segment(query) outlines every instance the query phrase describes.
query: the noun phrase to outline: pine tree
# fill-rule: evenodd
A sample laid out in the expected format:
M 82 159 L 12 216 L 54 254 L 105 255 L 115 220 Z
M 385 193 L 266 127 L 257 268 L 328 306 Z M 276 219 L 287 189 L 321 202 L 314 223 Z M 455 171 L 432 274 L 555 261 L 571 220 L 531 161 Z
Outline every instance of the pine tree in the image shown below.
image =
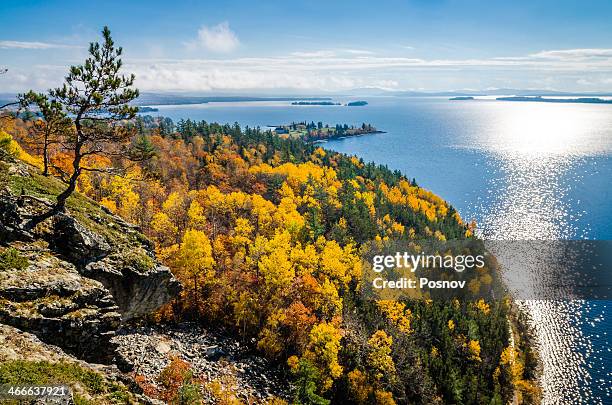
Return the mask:
M 73 134 L 62 141 L 72 154 L 72 173 L 63 173 L 62 178 L 67 186 L 56 198 L 56 203 L 46 212 L 31 219 L 27 227 L 31 228 L 46 219 L 65 210 L 66 201 L 76 189 L 78 179 L 84 171 L 111 171 L 87 166 L 87 157 L 98 155 L 129 158 L 130 152 L 129 146 L 124 145 L 133 136 L 128 126 L 121 125 L 121 121 L 133 118 L 139 109 L 127 104 L 139 96 L 138 90 L 133 88 L 134 75 L 126 76 L 120 74 L 122 47 L 116 48 L 108 28 L 102 29 L 103 43 L 90 43 L 89 56 L 82 65 L 72 66 L 63 86 L 50 90 L 48 94 L 49 99 L 61 106 L 61 111 L 69 116 L 75 129 Z

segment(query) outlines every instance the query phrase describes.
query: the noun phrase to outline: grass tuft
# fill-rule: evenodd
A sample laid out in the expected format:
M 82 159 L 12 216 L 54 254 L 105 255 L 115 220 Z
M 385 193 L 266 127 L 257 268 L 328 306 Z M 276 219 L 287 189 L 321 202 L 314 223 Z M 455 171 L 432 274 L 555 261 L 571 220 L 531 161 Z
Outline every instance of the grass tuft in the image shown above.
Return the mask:
M 29 265 L 29 261 L 26 257 L 22 256 L 20 252 L 14 248 L 8 248 L 0 251 L 0 271 L 17 270 L 24 270 Z

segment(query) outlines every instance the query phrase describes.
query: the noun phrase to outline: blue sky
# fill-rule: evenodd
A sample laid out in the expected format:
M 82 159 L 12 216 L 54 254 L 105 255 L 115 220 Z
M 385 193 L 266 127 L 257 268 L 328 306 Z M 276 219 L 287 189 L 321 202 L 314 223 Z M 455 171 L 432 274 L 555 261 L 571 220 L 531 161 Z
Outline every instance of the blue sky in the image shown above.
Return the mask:
M 41 89 L 57 85 L 70 65 L 83 60 L 88 42 L 98 39 L 100 27 L 108 24 L 117 43 L 123 46 L 126 70 L 136 73 L 138 87 L 143 90 L 224 93 L 312 93 L 346 91 L 355 88 L 378 87 L 393 90 L 429 91 L 502 88 L 545 89 L 571 91 L 612 91 L 612 1 L 482 1 L 470 0 L 368 1 L 314 0 L 256 1 L 68 1 L 23 1 L 3 0 L 0 6 L 0 67 L 8 68 L 10 72 L 0 77 L 0 92 L 22 91 L 30 88 Z

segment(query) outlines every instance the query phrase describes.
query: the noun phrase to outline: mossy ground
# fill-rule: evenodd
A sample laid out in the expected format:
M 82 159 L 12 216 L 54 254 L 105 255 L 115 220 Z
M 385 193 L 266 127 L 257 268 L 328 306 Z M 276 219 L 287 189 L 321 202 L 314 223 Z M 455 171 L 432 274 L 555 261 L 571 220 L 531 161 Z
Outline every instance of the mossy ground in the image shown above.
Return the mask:
M 13 248 L 8 248 L 6 249 L 0 250 L 0 271 L 17 270 L 22 270 L 27 267 L 29 262 L 27 258 L 22 255 L 19 251 Z
M 155 263 L 153 259 L 149 256 L 146 253 L 143 249 L 135 249 L 135 250 L 128 252 L 124 254 L 123 259 L 124 263 L 135 268 L 136 269 L 143 272 L 147 271 L 154 267 Z
M 17 385 L 23 386 L 28 385 L 36 386 L 47 385 L 68 385 L 73 389 L 75 404 L 125 404 L 136 403 L 132 396 L 124 386 L 108 380 L 100 373 L 83 367 L 77 364 L 63 361 L 55 363 L 44 361 L 11 360 L 0 364 L 0 384 Z
M 110 242 L 114 242 L 118 244 L 127 243 L 131 242 L 126 234 L 113 229 L 107 225 L 112 222 L 112 217 L 104 212 L 96 202 L 78 193 L 75 193 L 69 197 L 66 204 L 69 211 L 80 223 L 90 230 L 103 236 Z M 9 185 L 11 192 L 15 195 L 27 194 L 54 202 L 56 197 L 64 190 L 65 185 L 58 180 L 52 177 L 47 177 L 39 174 L 35 168 L 30 168 L 29 176 L 9 175 Z
M 81 224 L 91 231 L 105 238 L 108 243 L 118 251 L 117 258 L 122 259 L 125 263 L 143 271 L 151 269 L 155 263 L 142 249 L 142 245 L 146 243 L 146 239 L 140 232 L 126 232 L 124 228 L 118 225 L 116 218 L 104 211 L 98 203 L 76 191 L 67 201 L 66 205 L 70 214 Z M 53 177 L 47 177 L 40 174 L 37 168 L 31 166 L 27 168 L 30 175 L 26 176 L 5 173 L 6 181 L 13 195 L 20 195 L 24 194 L 48 200 L 54 202 L 56 198 L 66 187 L 62 182 Z
M 8 170 L 8 164 L 4 162 L 0 161 L 0 188 L 4 188 L 8 183 L 9 179 Z

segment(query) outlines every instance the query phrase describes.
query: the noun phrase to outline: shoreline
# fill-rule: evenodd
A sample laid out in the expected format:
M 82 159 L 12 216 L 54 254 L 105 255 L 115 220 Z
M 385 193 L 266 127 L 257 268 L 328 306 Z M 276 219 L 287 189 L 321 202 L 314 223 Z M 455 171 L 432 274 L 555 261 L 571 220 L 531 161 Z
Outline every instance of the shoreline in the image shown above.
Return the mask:
M 306 138 L 304 139 L 306 142 L 319 143 L 324 143 L 330 140 L 338 140 L 356 137 L 365 136 L 363 135 L 382 134 L 387 133 L 387 131 L 382 131 L 378 130 L 376 131 L 372 131 L 351 135 L 344 135 L 336 137 L 332 137 L 321 139 L 316 139 L 310 140 Z
M 571 104 L 612 104 L 612 100 L 608 100 L 606 99 L 589 97 L 585 98 L 545 98 L 541 96 L 536 96 L 532 97 L 528 96 L 513 96 L 511 97 L 498 97 L 494 100 L 499 101 L 522 102 L 537 102 L 548 103 Z

